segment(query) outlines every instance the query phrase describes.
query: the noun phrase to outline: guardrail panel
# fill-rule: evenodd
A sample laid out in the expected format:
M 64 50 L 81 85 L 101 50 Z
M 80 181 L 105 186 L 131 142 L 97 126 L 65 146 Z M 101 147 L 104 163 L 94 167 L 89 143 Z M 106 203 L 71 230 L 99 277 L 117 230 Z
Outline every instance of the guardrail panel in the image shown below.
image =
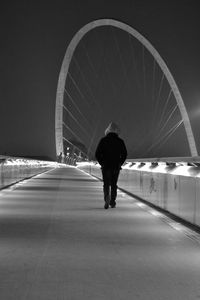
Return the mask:
M 1 159 L 0 164 L 0 189 L 20 181 L 21 180 L 31 177 L 40 173 L 54 168 L 59 166 L 59 164 L 55 162 L 41 161 L 32 160 L 19 158 L 13 158 L 9 158 Z
M 180 200 L 181 202 L 180 195 L 180 177 L 175 175 L 165 175 L 167 176 L 168 188 L 168 193 L 166 196 L 165 201 L 164 199 L 165 204 L 164 208 L 166 209 L 177 216 L 180 215 Z
M 200 226 L 200 178 L 196 178 L 196 196 L 195 211 L 195 221 L 196 225 Z
M 182 158 L 180 164 L 176 158 L 176 162 L 172 161 L 175 159 L 170 158 L 170 163 L 168 164 L 161 162 L 152 165 L 152 162 L 146 164 L 144 160 L 142 163 L 134 163 L 133 165 L 127 164 L 121 171 L 118 183 L 119 188 L 121 188 L 143 199 L 148 202 L 153 204 L 193 224 L 200 226 L 200 167 L 199 169 L 200 159 L 192 159 L 189 166 Z M 98 165 L 90 164 L 91 174 L 101 178 L 101 170 Z
M 196 198 L 196 187 L 195 178 L 189 177 L 180 176 L 180 194 L 179 198 L 180 206 L 180 217 L 192 223 L 196 222 L 195 221 Z

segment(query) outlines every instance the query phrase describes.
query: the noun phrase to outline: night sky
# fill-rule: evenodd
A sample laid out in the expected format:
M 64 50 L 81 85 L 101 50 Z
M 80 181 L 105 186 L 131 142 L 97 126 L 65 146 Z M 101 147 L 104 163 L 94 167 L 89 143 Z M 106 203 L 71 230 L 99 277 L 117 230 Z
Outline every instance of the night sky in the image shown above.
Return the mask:
M 96 19 L 105 18 L 116 19 L 128 24 L 145 36 L 157 50 L 167 64 L 178 86 L 188 112 L 199 153 L 200 151 L 199 116 L 200 112 L 200 34 L 199 1 L 141 1 L 125 1 L 109 0 L 105 1 L 83 0 L 64 1 L 24 1 L 8 2 L 1 5 L 0 14 L 0 31 L 1 40 L 0 55 L 0 128 L 1 132 L 0 153 L 15 156 L 42 156 L 55 160 L 55 105 L 57 84 L 61 64 L 68 45 L 76 32 L 84 25 Z M 147 104 L 146 111 L 140 117 L 137 113 L 130 114 L 130 110 L 140 112 L 144 106 L 141 99 L 133 103 L 131 99 L 141 97 L 137 94 L 136 81 L 131 85 L 127 82 L 124 87 L 128 94 L 124 92 L 117 98 L 120 77 L 116 75 L 112 88 L 100 67 L 111 64 L 108 74 L 112 80 L 115 73 L 120 73 L 119 69 L 114 69 L 114 58 L 110 56 L 113 45 L 107 48 L 106 60 L 109 64 L 102 63 L 99 59 L 105 49 L 99 42 L 110 35 L 107 30 L 95 33 L 99 49 L 99 57 L 96 48 L 92 53 L 95 37 L 92 41 L 92 33 L 83 41 L 86 46 L 94 67 L 103 81 L 97 88 L 92 80 L 81 58 L 84 52 L 77 49 L 76 57 L 90 84 L 97 93 L 95 101 L 100 101 L 104 114 L 93 144 L 94 150 L 98 140 L 104 133 L 104 129 L 112 115 L 119 124 L 122 130 L 122 136 L 125 140 L 128 147 L 129 157 L 164 156 L 190 156 L 183 128 L 178 129 L 173 139 L 166 143 L 164 148 L 157 149 L 153 152 L 146 153 L 147 144 L 143 143 L 144 135 L 148 128 L 148 112 L 153 108 Z M 121 33 L 115 30 L 121 53 L 126 57 L 126 53 L 123 54 L 123 47 L 128 50 L 128 44 L 123 43 L 124 36 L 120 37 Z M 73 61 L 70 69 L 80 88 L 84 90 L 75 68 Z M 88 107 L 88 118 L 94 126 L 94 112 Z M 128 73 L 129 61 L 122 58 L 121 73 L 123 73 L 123 63 Z M 70 81 L 68 77 L 65 87 L 70 89 Z M 124 110 L 124 104 L 126 99 L 127 110 Z M 137 123 L 141 124 L 142 129 L 137 128 Z M 146 68 L 150 63 L 150 58 L 148 58 Z M 142 54 L 138 50 L 138 57 Z M 116 50 L 113 56 L 118 55 Z M 151 146 L 151 137 L 148 142 Z M 120 107 L 123 108 L 120 115 Z M 150 76 L 147 71 L 146 77 Z

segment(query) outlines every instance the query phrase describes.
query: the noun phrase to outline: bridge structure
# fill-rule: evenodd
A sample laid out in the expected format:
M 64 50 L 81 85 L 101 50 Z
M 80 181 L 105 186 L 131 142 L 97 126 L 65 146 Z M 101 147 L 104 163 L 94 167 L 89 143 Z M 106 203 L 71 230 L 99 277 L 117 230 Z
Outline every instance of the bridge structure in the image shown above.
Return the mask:
M 108 19 L 94 21 L 84 26 L 74 37 L 68 47 L 64 58 L 59 76 L 56 100 L 56 113 L 55 124 L 57 161 L 52 162 L 0 156 L 0 238 L 1 242 L 0 257 L 0 299 L 6 299 L 119 299 L 198 299 L 200 295 L 199 286 L 200 264 L 199 252 L 200 204 L 200 162 L 187 112 L 180 92 L 170 71 L 161 56 L 148 40 L 133 28 L 119 21 Z M 142 133 L 147 132 L 147 136 L 142 137 L 139 145 L 147 149 L 146 153 L 150 155 L 170 143 L 170 139 L 180 130 L 185 134 L 189 156 L 175 157 L 134 157 L 133 153 L 140 153 L 141 149 L 133 151 L 121 170 L 118 186 L 117 208 L 104 210 L 102 180 L 100 166 L 93 160 L 94 156 L 95 143 L 110 116 L 104 113 L 105 103 L 98 101 L 102 95 L 98 93 L 109 79 L 104 74 L 105 66 L 111 60 L 108 49 L 103 47 L 103 59 L 95 70 L 94 57 L 89 50 L 89 32 L 98 40 L 97 36 L 102 34 L 104 27 L 108 28 L 105 46 L 112 37 L 116 47 L 122 75 L 120 89 L 113 84 L 114 98 L 123 90 L 120 95 L 128 97 L 127 90 L 136 92 L 138 100 L 141 104 L 137 112 L 141 112 L 144 104 L 148 100 L 149 122 Z M 119 34 L 134 53 L 135 67 L 126 68 L 126 61 L 121 50 Z M 124 121 L 124 114 L 129 118 L 127 111 L 123 111 L 125 100 L 119 103 L 121 110 L 117 113 L 117 102 L 115 116 Z M 139 67 L 139 58 L 142 70 L 129 87 L 129 75 Z M 80 48 L 81 42 L 87 58 L 87 68 L 80 64 Z M 96 55 L 101 56 L 99 44 Z M 96 85 L 100 80 L 101 86 Z M 84 85 L 87 90 L 84 94 Z M 142 78 L 142 83 L 137 80 Z
M 194 157 L 198 155 L 196 146 L 188 115 L 180 92 L 176 83 L 171 73 L 163 59 L 155 48 L 146 38 L 133 28 L 128 25 L 113 19 L 100 19 L 89 23 L 80 29 L 75 35 L 71 41 L 66 51 L 62 64 L 59 76 L 56 99 L 55 120 L 56 151 L 58 155 L 65 152 L 64 142 L 67 142 L 70 149 L 72 145 L 68 136 L 72 135 L 72 137 L 82 143 L 83 139 L 75 133 L 74 129 L 70 127 L 69 120 L 70 118 L 78 124 L 80 133 L 80 127 L 87 135 L 87 130 L 85 126 L 80 123 L 77 119 L 81 117 L 85 118 L 78 107 L 78 103 L 74 99 L 66 83 L 67 76 L 78 91 L 82 98 L 77 100 L 82 103 L 84 97 L 85 98 L 71 72 L 70 65 L 74 59 L 79 72 L 83 76 L 84 70 L 82 70 L 77 60 L 75 52 L 84 37 L 91 31 L 93 31 L 97 28 L 108 27 L 120 29 L 128 35 L 130 44 L 130 50 L 135 53 L 135 49 L 131 43 L 131 36 L 142 45 L 142 66 L 141 66 L 143 73 L 142 75 L 144 94 L 152 92 L 153 101 L 153 111 L 157 112 L 162 90 L 164 87 L 164 80 L 166 80 L 169 86 L 169 91 L 166 98 L 164 94 L 164 102 L 159 105 L 162 107 L 161 118 L 166 117 L 166 122 L 161 127 L 160 132 L 164 129 L 175 112 L 178 107 L 181 117 L 178 122 L 170 128 L 168 132 L 162 132 L 162 135 L 168 135 L 173 134 L 183 122 L 190 151 L 190 155 Z M 147 68 L 150 69 L 146 58 L 146 62 L 145 63 L 145 48 L 153 62 L 151 69 L 151 91 L 147 91 L 147 82 L 148 73 Z M 122 69 L 127 77 L 128 75 L 127 68 L 123 59 L 118 40 L 115 33 L 114 37 L 119 54 L 118 61 L 120 61 L 122 65 Z M 87 88 L 89 87 L 91 95 L 95 104 L 97 105 L 97 109 L 101 110 L 102 103 L 97 101 L 95 93 L 92 89 L 92 85 L 88 83 L 88 79 L 84 78 Z M 158 88 L 157 95 L 155 89 L 156 85 L 155 80 L 156 74 L 155 76 L 156 63 L 158 66 L 162 74 Z M 97 127 L 95 125 L 94 129 L 89 138 L 90 142 L 87 146 L 89 153 L 94 137 L 97 133 Z M 167 105 L 173 94 L 176 105 L 172 110 L 169 110 L 167 115 Z M 68 107 L 70 102 L 72 102 L 78 112 L 78 118 Z M 86 51 L 88 60 L 93 70 L 96 74 L 95 68 L 87 50 Z M 149 99 L 144 98 L 143 109 Z M 97 117 L 93 109 L 90 108 L 96 120 Z M 101 80 L 97 73 L 97 82 L 102 81 Z M 102 115 L 96 123 L 102 122 Z M 67 100 L 65 104 L 64 97 L 67 93 Z M 67 111 L 67 118 L 66 118 L 63 111 Z M 64 133 L 65 129 L 67 129 L 67 138 Z M 139 77 L 138 74 L 132 74 L 132 76 Z M 155 121 L 155 113 L 151 121 Z M 139 59 L 134 56 L 134 60 L 136 61 Z M 137 81 L 138 77 L 133 79 Z M 134 129 L 134 122 L 132 125 Z M 158 140 L 154 143 L 157 144 Z

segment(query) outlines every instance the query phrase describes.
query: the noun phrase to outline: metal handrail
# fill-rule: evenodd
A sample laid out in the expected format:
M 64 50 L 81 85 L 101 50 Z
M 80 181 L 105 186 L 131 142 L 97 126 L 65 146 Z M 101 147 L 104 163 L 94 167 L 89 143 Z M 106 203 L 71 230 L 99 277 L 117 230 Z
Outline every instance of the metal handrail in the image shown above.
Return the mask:
M 197 157 L 173 157 L 155 158 L 143 158 L 127 159 L 126 162 L 141 162 L 145 163 L 146 162 L 157 163 L 161 162 L 160 163 L 164 162 L 167 163 L 192 163 L 200 163 L 200 156 L 195 156 Z

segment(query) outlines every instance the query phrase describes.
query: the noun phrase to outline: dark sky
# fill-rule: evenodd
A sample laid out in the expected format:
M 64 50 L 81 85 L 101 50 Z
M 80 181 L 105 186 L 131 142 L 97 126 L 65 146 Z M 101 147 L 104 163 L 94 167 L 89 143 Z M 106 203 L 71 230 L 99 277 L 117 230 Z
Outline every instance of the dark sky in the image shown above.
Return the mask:
M 199 118 L 200 112 L 200 34 L 199 1 L 182 0 L 178 1 L 147 1 L 140 0 L 136 1 L 116 0 L 99 1 L 91 0 L 68 0 L 63 1 L 18 1 L 1 4 L 0 15 L 0 35 L 1 39 L 0 56 L 0 124 L 1 135 L 0 146 L 0 154 L 19 156 L 45 156 L 55 159 L 55 143 L 54 124 L 56 91 L 59 72 L 65 52 L 70 41 L 76 32 L 84 25 L 96 19 L 105 18 L 113 18 L 128 24 L 137 30 L 149 40 L 157 50 L 167 64 L 179 88 L 189 115 L 199 152 L 200 150 Z M 186 140 L 180 132 L 181 141 L 174 140 L 174 149 L 172 144 L 167 151 L 155 153 L 158 156 L 168 156 L 189 155 L 187 147 L 182 145 Z M 123 133 L 123 137 L 128 139 L 127 144 L 134 148 L 135 135 L 131 141 L 131 135 Z M 129 126 L 133 121 L 129 118 Z M 98 135 L 103 134 L 103 128 Z M 123 126 L 123 131 L 127 130 Z

